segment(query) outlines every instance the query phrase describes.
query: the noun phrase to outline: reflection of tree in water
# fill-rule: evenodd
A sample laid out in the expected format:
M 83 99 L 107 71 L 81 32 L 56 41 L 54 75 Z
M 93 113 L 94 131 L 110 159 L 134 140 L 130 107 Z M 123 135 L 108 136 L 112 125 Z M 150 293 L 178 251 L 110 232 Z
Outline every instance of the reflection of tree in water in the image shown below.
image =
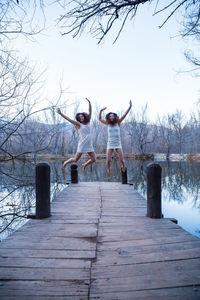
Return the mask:
M 165 164 L 161 164 L 162 170 L 162 188 L 163 194 L 167 193 L 168 194 L 167 198 L 170 200 L 174 200 L 182 203 L 185 199 L 184 198 L 184 175 L 182 167 L 180 164 L 172 163 L 168 162 Z
M 128 175 L 129 183 L 133 184 L 133 188 L 139 192 L 144 196 L 146 196 L 146 186 L 147 188 L 146 179 L 146 169 L 150 161 L 133 161 L 129 160 L 127 161 Z
M 1 191 L 0 210 L 0 237 L 3 238 L 10 234 L 27 221 L 26 217 L 31 208 L 34 207 L 35 200 L 33 196 L 34 192 L 34 186 L 12 186 L 12 185 Z
M 121 171 L 119 161 L 114 158 L 113 157 L 111 164 L 111 175 L 109 176 L 108 177 L 106 164 L 105 160 L 101 160 L 93 164 L 88 166 L 85 171 L 84 173 L 81 166 L 83 164 L 84 160 L 80 160 L 77 164 L 78 164 L 78 171 L 79 181 L 84 182 L 98 181 L 102 181 L 121 182 Z M 66 169 L 66 177 L 70 179 L 70 165 L 68 165 Z
M 175 200 L 182 203 L 187 200 L 185 195 L 189 194 L 192 196 L 194 208 L 199 206 L 199 194 L 200 172 L 200 163 L 190 163 L 181 161 L 183 162 L 164 162 L 160 163 L 162 170 L 162 190 L 167 191 L 169 200 Z
M 27 215 L 31 210 L 35 212 L 35 166 L 32 162 L 28 161 L 10 161 L 5 163 L 1 163 L 0 170 L 0 183 L 1 181 L 0 190 L 0 239 L 5 238 L 18 228 L 24 224 L 27 220 Z M 55 182 L 55 184 L 51 185 L 51 192 L 52 198 L 60 187 L 58 183 L 64 180 L 60 178 L 62 176 L 60 167 L 56 166 L 56 164 L 51 164 L 51 180 Z

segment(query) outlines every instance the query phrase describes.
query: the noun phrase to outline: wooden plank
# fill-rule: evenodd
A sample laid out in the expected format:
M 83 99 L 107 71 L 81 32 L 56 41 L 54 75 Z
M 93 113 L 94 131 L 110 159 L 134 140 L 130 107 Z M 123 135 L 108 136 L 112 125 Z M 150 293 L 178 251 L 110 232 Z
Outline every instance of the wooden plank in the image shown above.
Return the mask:
M 82 269 L 80 268 L 89 269 L 91 266 L 91 262 L 88 258 L 88 260 L 74 259 L 48 258 L 44 259 L 42 258 L 38 258 L 22 257 L 20 258 L 14 258 L 16 259 L 10 258 L 0 258 L 0 268 L 3 267 L 15 267 L 38 268 L 58 268 L 67 269 L 65 268 L 74 269 Z
M 170 299 L 185 300 L 196 300 L 200 298 L 200 286 L 195 286 L 193 287 L 179 287 L 163 289 L 152 289 L 136 291 L 111 292 L 107 293 L 101 292 L 103 293 L 94 293 L 90 295 L 90 299 L 92 300 L 96 299 L 101 300 L 126 300 L 141 299 L 150 300 L 161 299 L 166 300 Z
M 187 242 L 198 241 L 200 240 L 196 237 L 186 233 L 179 236 L 165 237 L 162 236 L 158 238 L 154 237 L 143 239 L 142 238 L 138 239 L 130 238 L 129 240 L 123 241 L 124 242 L 118 240 L 116 241 L 110 241 L 110 240 L 103 242 L 102 243 L 98 237 L 98 247 L 99 251 L 108 249 L 106 250 L 114 249 L 122 247 L 132 247 L 158 245 L 173 244 L 178 243 L 180 248 L 181 249 L 182 249 L 182 245 Z
M 159 262 L 168 261 L 176 261 L 186 259 L 200 258 L 200 247 L 196 249 L 177 250 L 165 251 L 155 251 L 155 253 L 132 254 L 131 251 L 129 252 L 122 250 L 118 250 L 118 253 L 108 252 L 107 251 L 98 255 L 98 261 L 92 265 L 94 266 L 92 267 L 99 266 L 122 265 L 130 265 L 128 264 L 134 265 L 132 264 L 147 263 Z
M 113 208 L 108 208 L 103 210 L 102 215 L 103 216 L 129 216 L 127 217 L 133 216 L 131 217 L 138 216 L 144 216 L 146 212 L 146 208 L 140 207 L 139 207 L 132 210 L 129 208 L 119 208 L 121 209 Z
M 40 225 L 38 224 L 61 224 L 65 226 L 65 225 L 72 224 L 82 224 L 80 225 L 87 224 L 97 224 L 98 222 L 98 218 L 92 218 L 94 217 L 89 218 L 89 215 L 87 219 L 81 219 L 80 216 L 75 217 L 77 218 L 70 216 L 62 216 L 58 214 L 54 214 L 52 219 L 46 220 L 46 219 L 41 222 L 40 221 L 42 220 L 36 220 L 38 221 L 32 220 L 30 220 L 29 224 L 33 224 L 32 225 L 36 224 Z M 35 222 L 32 222 L 33 221 Z
M 136 226 L 135 224 L 125 224 L 121 223 L 117 224 L 118 223 L 113 223 L 109 224 L 109 223 L 104 224 L 100 223 L 99 228 L 99 234 L 109 234 L 115 232 L 127 232 L 131 230 L 139 231 L 143 231 L 143 230 L 147 231 L 169 229 L 181 229 L 181 227 L 176 224 L 172 222 L 165 222 L 167 223 L 154 224 L 156 223 L 145 224 L 141 223 L 140 226 Z
M 57 268 L 36 268 L 32 267 L 32 268 L 22 267 L 16 268 L 12 267 L 6 268 L 7 267 L 3 267 L 1 268 L 0 269 L 0 280 L 81 280 L 90 279 L 90 270 L 88 269 L 73 269 L 67 268 L 69 269 Z
M 96 252 L 94 249 L 93 251 L 87 250 L 81 250 L 77 249 L 73 250 L 56 250 L 48 249 L 50 250 L 44 249 L 24 249 L 22 248 L 18 249 L 14 248 L 12 249 L 4 248 L 0 248 L 0 256 L 3 258 L 9 258 L 7 257 L 16 258 L 55 258 L 74 259 L 94 259 L 96 256 Z
M 149 274 L 142 275 L 139 273 L 134 276 L 131 273 L 131 277 L 125 276 L 126 272 L 120 275 L 122 277 L 113 277 L 111 278 L 107 276 L 106 278 L 98 279 L 92 281 L 91 290 L 90 288 L 91 295 L 102 292 L 106 293 L 134 291 L 149 289 L 147 290 L 156 289 L 164 289 L 181 287 L 186 286 L 199 286 L 199 271 L 197 270 L 171 272 L 165 269 L 152 270 L 146 266 Z
M 46 281 L 23 281 L 17 280 L 19 281 L 0 281 L 0 299 L 4 298 L 9 299 L 8 297 L 14 297 L 11 299 L 16 299 L 16 297 L 29 297 L 37 297 L 48 296 L 48 298 L 52 296 L 56 297 L 60 297 L 73 296 L 73 300 L 75 296 L 88 296 L 88 290 L 89 280 L 84 280 L 54 281 L 50 280 Z M 76 297 L 75 299 L 82 299 L 82 297 L 80 298 Z
M 149 226 L 150 225 L 155 225 L 159 226 L 163 224 L 174 223 L 169 220 L 171 219 L 164 219 L 166 218 L 158 219 L 148 218 L 144 216 L 133 216 L 135 217 L 129 216 L 131 217 L 123 216 L 109 216 L 103 215 L 105 216 L 101 216 L 101 221 L 100 226 L 105 226 L 109 225 L 111 226 L 115 224 L 124 224 L 136 225 L 140 226 L 145 225 Z
M 22 233 L 24 237 L 25 231 L 27 234 L 34 233 L 34 235 L 40 234 L 39 235 L 44 234 L 48 236 L 55 236 L 60 237 L 58 236 L 65 237 L 96 237 L 97 233 L 97 228 L 96 224 L 84 224 L 84 226 L 81 224 L 65 224 L 65 226 L 62 225 L 64 224 L 52 224 L 44 223 L 42 228 L 40 224 L 34 225 L 29 225 L 28 223 L 26 227 L 22 226 L 16 233 L 16 235 L 21 235 Z
M 60 296 L 59 295 L 59 300 L 64 300 L 68 299 L 73 300 L 88 300 L 88 295 L 85 296 L 85 295 L 78 296 L 74 295 L 69 295 L 67 299 L 66 297 L 67 296 Z M 48 295 L 44 297 L 45 296 L 37 296 L 33 295 L 35 296 L 28 296 L 28 300 L 44 300 L 44 298 L 48 299 L 49 300 L 54 300 L 58 299 L 58 296 L 54 297 L 56 296 L 48 296 Z M 1 298 L 1 296 L 0 295 L 0 299 L 11 300 L 27 300 L 27 296 L 23 296 L 19 295 L 21 296 L 17 296 L 13 298 L 13 296 L 9 297 L 11 296 Z
M 58 237 L 54 236 L 56 237 L 44 237 L 40 242 L 40 237 L 38 237 L 38 242 L 33 242 L 36 237 L 32 237 L 32 242 L 20 241 L 16 242 L 14 239 L 6 241 L 2 243 L 1 248 L 4 249 L 8 248 L 9 249 L 32 249 L 43 250 L 41 249 L 50 250 L 64 250 L 62 249 L 69 250 L 96 250 L 96 244 L 95 240 L 92 240 L 92 238 L 66 238 Z
M 164 238 L 177 237 L 183 237 L 188 235 L 188 234 L 180 229 L 165 229 L 158 231 L 154 230 L 154 232 L 151 231 L 147 232 L 143 231 L 143 233 L 134 231 L 132 233 L 126 234 L 120 233 L 122 234 L 115 234 L 102 236 L 98 237 L 98 241 L 100 242 L 113 241 L 111 242 L 118 241 L 139 240 L 142 239 L 142 240 L 147 239 L 147 240 L 152 238 L 152 234 L 153 235 L 153 239 L 158 239 L 164 237 Z
M 173 261 L 164 261 L 145 264 L 145 263 L 134 264 L 120 265 L 115 265 L 95 266 L 92 269 L 92 279 L 101 278 L 105 279 L 108 278 L 122 278 L 123 273 L 123 278 L 127 277 L 136 276 L 144 276 L 154 274 L 158 275 L 163 273 L 162 272 L 174 274 L 177 272 L 187 273 L 188 272 L 194 272 L 198 279 L 200 267 L 200 258 L 195 259 L 189 259 Z M 195 282 L 198 283 L 200 282 Z
M 179 242 L 175 240 L 170 243 L 167 243 L 167 241 L 162 240 L 161 243 L 156 242 L 155 244 L 151 243 L 152 244 L 146 244 L 138 243 L 133 240 L 134 241 L 129 241 L 123 242 L 123 244 L 120 242 L 115 242 L 111 243 L 107 242 L 102 244 L 98 244 L 98 254 L 101 255 L 101 252 L 107 253 L 117 253 L 122 252 L 134 254 L 153 253 L 163 251 L 161 252 L 170 251 L 192 249 L 196 249 L 200 248 L 200 240 L 190 240 L 182 242 Z

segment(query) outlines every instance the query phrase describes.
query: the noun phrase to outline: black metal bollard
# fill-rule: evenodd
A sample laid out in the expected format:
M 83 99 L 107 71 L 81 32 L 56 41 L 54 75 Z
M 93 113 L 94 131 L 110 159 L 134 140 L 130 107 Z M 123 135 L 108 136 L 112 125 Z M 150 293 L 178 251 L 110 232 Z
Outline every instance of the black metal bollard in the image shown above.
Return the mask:
M 147 166 L 147 217 L 154 218 L 162 218 L 161 203 L 161 174 L 162 170 L 159 164 L 153 163 L 152 163 Z
M 46 163 L 38 163 L 36 167 L 36 217 L 37 219 L 41 219 L 49 217 L 51 215 L 50 210 L 50 166 Z
M 123 184 L 127 184 L 127 168 L 125 168 L 125 172 L 124 173 L 121 169 L 122 183 Z
M 77 164 L 71 164 L 71 183 L 78 183 L 78 169 L 76 168 L 78 168 Z

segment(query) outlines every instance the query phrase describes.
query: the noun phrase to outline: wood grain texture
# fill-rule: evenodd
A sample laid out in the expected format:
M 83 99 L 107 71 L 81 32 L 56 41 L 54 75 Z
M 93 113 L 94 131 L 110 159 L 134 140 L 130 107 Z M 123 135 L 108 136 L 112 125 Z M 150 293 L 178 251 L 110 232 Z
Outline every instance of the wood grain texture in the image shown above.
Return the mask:
M 41 220 L 30 220 L 22 227 L 0 244 L 0 299 L 11 300 L 42 300 L 46 299 L 73 300 L 99 299 L 112 300 L 155 299 L 200 299 L 200 239 L 184 231 L 179 225 L 175 224 L 168 219 L 151 219 L 146 217 L 146 200 L 130 186 L 115 182 L 84 182 L 77 184 L 71 184 L 58 194 L 52 203 L 51 209 L 52 217 Z

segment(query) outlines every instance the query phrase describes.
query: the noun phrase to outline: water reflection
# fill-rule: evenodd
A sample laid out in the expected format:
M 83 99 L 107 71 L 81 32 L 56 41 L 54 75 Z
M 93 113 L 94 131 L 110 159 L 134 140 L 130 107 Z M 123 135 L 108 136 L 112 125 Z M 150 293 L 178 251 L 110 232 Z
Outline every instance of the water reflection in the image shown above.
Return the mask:
M 180 162 L 159 162 L 162 168 L 162 189 L 163 213 L 165 217 L 173 217 L 177 219 L 180 226 L 192 233 L 200 237 L 200 195 L 199 191 L 200 175 L 200 163 L 191 163 L 182 161 Z M 35 201 L 35 188 L 34 184 L 35 170 L 35 165 L 31 162 L 18 162 L 1 164 L 0 169 L 0 177 L 1 181 L 0 190 L 0 225 L 1 239 L 6 237 L 20 226 L 27 220 L 26 217 L 30 210 L 34 211 Z M 79 181 L 121 181 L 121 172 L 118 160 L 113 159 L 111 166 L 111 177 L 107 176 L 105 161 L 100 161 L 88 167 L 84 174 L 81 167 L 82 161 L 78 162 Z M 127 160 L 126 162 L 128 177 L 128 182 L 134 186 L 132 187 L 146 197 L 146 168 L 150 161 L 143 162 Z M 51 173 L 51 194 L 53 198 L 58 191 L 62 190 L 70 176 L 70 166 L 67 166 L 66 175 L 62 171 L 62 161 L 50 161 Z
M 27 215 L 30 213 L 35 213 L 35 166 L 33 162 L 27 161 L 15 161 L 13 162 L 1 163 L 0 168 L 0 233 L 0 240 L 5 238 L 20 227 L 27 222 Z M 59 177 L 57 173 L 57 169 L 60 173 L 60 165 L 52 164 L 51 167 L 51 201 L 58 191 L 62 190 L 65 185 L 63 183 L 63 179 L 57 180 Z

